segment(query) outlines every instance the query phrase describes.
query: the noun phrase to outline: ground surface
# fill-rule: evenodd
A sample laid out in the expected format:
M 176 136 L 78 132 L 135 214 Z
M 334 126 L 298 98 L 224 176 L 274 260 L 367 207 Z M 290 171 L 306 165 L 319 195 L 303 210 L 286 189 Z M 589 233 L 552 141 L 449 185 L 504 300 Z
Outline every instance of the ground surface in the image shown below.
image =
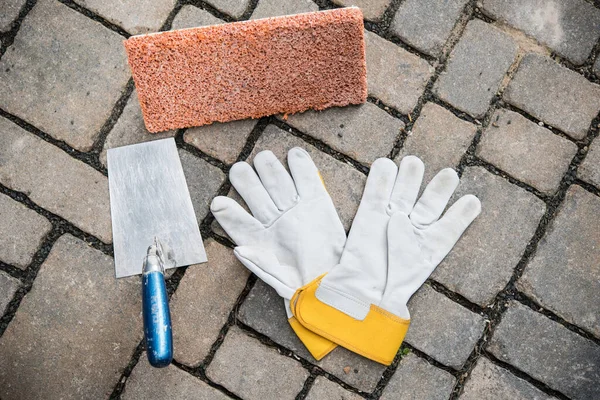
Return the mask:
M 213 0 L 199 1 L 1 0 L 0 11 L 0 399 L 95 399 L 111 397 L 130 399 L 342 399 L 595 399 L 600 398 L 600 142 L 598 135 L 600 103 L 600 7 L 587 0 L 482 0 L 334 0 Z M 351 225 L 370 163 L 382 156 L 398 161 L 404 154 L 416 154 L 426 162 L 428 179 L 441 167 L 454 166 L 462 176 L 459 194 L 474 193 L 483 201 L 483 213 L 409 304 L 414 321 L 394 365 L 385 368 L 339 348 L 319 363 L 312 359 L 287 326 L 282 302 L 272 290 L 248 274 L 233 256 L 230 242 L 207 210 L 213 196 L 230 192 L 227 171 L 236 160 L 251 160 L 258 151 L 269 148 L 282 158 L 293 145 L 307 148 L 320 168 L 346 229 Z M 363 8 L 366 20 L 369 102 L 361 106 L 290 116 L 287 120 L 273 117 L 150 135 L 146 133 L 121 42 L 133 34 L 331 8 L 353 3 Z M 175 337 L 175 362 L 164 371 L 149 368 L 141 339 L 139 278 L 114 280 L 105 149 L 166 136 L 176 137 L 210 263 L 176 271 L 169 280 Z

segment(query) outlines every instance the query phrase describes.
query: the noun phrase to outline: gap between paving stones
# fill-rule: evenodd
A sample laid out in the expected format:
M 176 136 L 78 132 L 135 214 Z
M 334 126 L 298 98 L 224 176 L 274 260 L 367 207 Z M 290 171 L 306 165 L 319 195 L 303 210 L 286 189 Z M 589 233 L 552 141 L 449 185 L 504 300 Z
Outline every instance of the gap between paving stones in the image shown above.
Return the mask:
M 288 126 L 284 123 L 276 120 L 274 122 L 272 117 L 270 122 L 275 124 L 282 128 L 292 132 L 296 136 L 297 136 L 318 148 L 318 149 L 323 151 L 333 156 L 337 159 L 341 160 L 351 164 L 361 172 L 366 173 L 368 169 L 350 158 L 340 153 L 336 152 L 325 145 L 319 141 L 313 139 L 309 136 L 303 133 L 293 129 Z M 545 232 L 545 228 L 555 214 L 556 209 L 559 205 L 567 190 L 571 183 L 573 183 L 573 180 L 569 181 L 572 182 L 565 185 L 565 180 L 570 173 L 575 173 L 578 166 L 583 160 L 585 153 L 577 162 L 577 155 L 574 159 L 571 164 L 570 168 L 565 177 L 561 183 L 561 188 L 553 200 L 557 199 L 560 193 L 562 193 L 562 196 L 556 204 L 554 210 L 549 210 L 543 219 L 542 223 L 540 223 L 540 226 L 545 223 L 543 231 Z M 412 127 L 412 126 L 418 117 L 421 109 L 424 103 L 428 101 L 428 100 L 436 102 L 434 97 L 432 96 L 428 99 L 426 94 L 430 94 L 430 90 L 435 80 L 443 70 L 445 68 L 443 64 L 437 67 L 433 77 L 428 84 L 422 97 L 419 101 L 419 103 L 409 118 L 409 122 L 410 126 L 407 126 L 407 130 Z M 393 15 L 400 4 L 402 0 L 397 0 L 392 2 L 392 3 L 384 15 L 381 21 L 376 23 L 368 22 L 365 25 L 373 31 L 379 34 L 387 31 L 390 22 Z M 27 13 L 33 6 L 36 2 L 28 1 L 25 7 L 22 9 L 17 21 L 13 26 L 13 29 L 9 32 L 12 33 L 13 40 L 17 32 L 19 27 L 20 23 L 23 19 Z M 104 21 L 104 24 L 101 18 L 96 16 L 92 13 L 82 8 L 67 1 L 60 1 L 73 8 L 87 16 L 99 22 L 103 23 L 103 25 L 112 25 Z M 225 20 L 232 19 L 232 18 L 225 15 L 212 8 L 212 7 L 202 2 L 191 2 L 190 4 L 192 4 L 208 11 L 220 18 Z M 471 10 L 467 12 L 467 15 L 470 14 L 470 18 L 463 21 L 462 29 L 460 29 L 460 33 L 456 34 L 453 38 L 452 34 L 450 40 L 454 39 L 454 45 L 460 37 L 460 34 L 462 34 L 462 30 L 466 24 L 467 20 L 474 18 L 475 14 L 473 5 L 474 1 L 466 5 L 465 9 L 471 8 Z M 239 159 L 245 159 L 247 156 L 247 154 L 244 155 L 246 149 L 247 153 L 249 153 L 254 145 L 254 144 L 262 132 L 263 131 L 259 131 L 254 138 L 254 143 L 247 143 L 244 149 L 238 158 Z M 204 231 L 203 234 L 206 237 L 214 237 L 220 242 L 222 241 L 220 237 L 211 232 L 209 228 L 210 224 L 205 224 L 207 218 L 206 217 L 202 224 L 204 229 L 201 229 Z M 469 151 L 467 152 L 461 161 L 462 167 L 463 168 L 466 166 L 470 166 L 470 164 L 476 164 L 477 162 L 476 158 L 469 159 L 468 155 Z M 45 260 L 45 255 L 41 254 L 40 255 L 36 253 L 34 260 L 27 270 L 28 276 L 30 271 L 34 271 L 33 265 L 39 262 L 38 269 L 44 259 L 38 260 L 41 258 L 38 256 L 42 255 Z M 169 25 L 176 14 L 177 10 L 181 8 L 182 4 L 188 4 L 187 2 L 178 2 L 174 10 L 170 15 L 169 20 L 165 23 L 165 27 Z M 583 140 L 581 144 L 577 143 L 579 147 L 583 146 L 587 143 L 588 147 L 591 140 L 595 137 L 596 133 L 593 128 L 591 133 L 589 132 L 587 137 Z M 249 17 L 253 11 L 256 6 L 257 2 L 258 1 L 254 1 L 250 3 L 250 4 L 244 15 L 241 19 Z M 33 129 L 35 134 L 42 137 L 47 141 L 52 142 L 43 136 L 47 136 L 47 135 L 33 127 L 30 126 L 25 128 L 30 131 Z M 581 185 L 583 187 L 595 194 L 598 195 L 599 189 L 589 184 Z M 193 154 L 210 162 L 211 157 L 204 154 L 196 149 Z M 131 80 L 128 84 L 128 89 L 131 88 L 128 94 L 127 89 L 119 101 L 123 101 L 123 105 L 131 93 L 132 87 L 130 88 L 129 85 L 131 85 Z M 116 104 L 112 114 L 111 119 L 115 116 L 114 120 L 118 119 L 118 117 L 122 111 L 122 106 L 120 111 Z M 394 154 L 394 150 L 396 149 L 399 151 L 403 144 L 403 138 L 399 138 L 396 146 L 391 151 L 391 156 L 395 155 Z M 333 5 L 329 3 L 317 1 L 321 9 L 322 8 L 333 8 L 338 6 Z M 446 290 L 442 290 L 434 284 L 434 288 L 449 297 L 451 296 L 453 292 Z M 218 192 L 226 194 L 228 190 L 227 184 L 230 188 L 230 185 L 227 181 Z M 43 248 L 49 244 L 50 244 L 49 248 L 46 251 L 46 256 L 50 249 L 53 242 L 52 240 L 51 243 L 44 243 L 41 248 L 37 253 L 43 253 Z M 423 58 L 427 59 L 423 55 L 408 46 L 407 50 L 413 53 L 418 55 Z M 76 152 L 72 149 L 66 149 L 60 146 L 57 146 L 63 148 L 63 150 L 67 151 L 71 154 L 76 158 L 78 158 Z M 505 176 L 512 183 L 516 184 L 519 186 L 523 185 L 527 186 L 520 182 L 509 177 Z M 456 300 L 463 296 L 454 294 L 457 296 L 451 299 L 464 306 L 466 304 L 461 304 L 466 302 Z M 450 52 L 452 48 L 446 49 L 440 59 L 445 59 Z M 53 234 L 57 235 L 54 240 L 64 232 L 56 233 L 55 229 L 53 228 L 53 231 L 47 236 L 52 236 Z M 476 146 L 478 142 L 480 136 L 480 132 L 479 134 L 474 140 L 473 147 L 473 151 Z M 400 119 L 402 119 L 403 115 L 399 113 L 395 114 L 392 110 L 391 114 Z M 172 277 L 178 282 L 183 275 L 184 271 L 177 277 Z M 72 229 L 74 228 L 79 233 L 84 236 L 88 236 L 83 232 L 79 231 L 78 229 L 71 226 L 70 228 Z M 540 233 L 540 227 L 539 227 L 535 234 L 534 239 L 539 236 L 541 237 L 541 235 L 537 235 Z M 305 383 L 305 388 L 307 392 L 311 385 L 310 383 Z M 381 102 L 377 102 L 377 99 L 372 99 L 372 101 L 379 106 Z M 223 170 L 224 168 L 229 169 L 223 165 L 216 165 L 218 167 Z M 171 286 L 171 294 L 176 288 L 176 284 L 173 286 Z M 134 364 L 130 367 L 134 368 L 133 367 L 139 358 L 139 354 L 138 354 Z M 8 47 L 13 41 L 9 41 L 5 46 Z M 493 100 L 491 108 L 494 108 L 496 105 Z M 67 226 L 72 225 L 64 220 L 63 221 Z M 597 44 L 593 53 L 597 52 L 598 44 Z M 529 252 L 529 253 L 529 257 L 533 255 L 534 251 Z M 458 111 L 450 109 L 455 115 Z M 230 242 L 226 241 L 225 244 L 231 246 Z M 107 129 L 107 133 L 113 127 L 111 126 Z M 211 164 L 215 165 L 215 161 L 217 160 L 212 160 Z M 386 373 L 391 370 L 390 377 L 393 370 L 387 369 Z M 31 279 L 31 284 L 35 277 L 34 275 Z M 312 375 L 306 381 L 310 380 L 312 376 L 316 376 L 317 375 Z M 446 107 L 443 107 L 449 109 L 448 105 L 442 105 Z M 538 311 L 539 307 L 536 306 L 535 310 Z M 464 114 L 462 113 L 463 115 L 461 119 L 465 119 Z M 490 114 L 487 121 L 489 125 L 489 123 Z M 82 160 L 89 164 L 88 160 Z M 54 228 L 54 222 L 51 218 L 51 220 Z M 576 332 L 580 334 L 586 331 Z M 123 34 L 123 32 L 119 32 L 119 30 L 117 30 L 118 33 Z M 181 137 L 182 131 L 179 135 L 181 141 Z M 99 140 L 98 143 L 103 142 L 103 140 Z M 593 121 L 597 124 L 597 119 Z M 81 153 L 83 157 L 86 153 Z M 209 213 L 207 217 L 212 217 Z M 544 384 L 538 383 L 540 385 L 545 386 Z M 185 147 L 180 144 L 179 147 Z M 61 220 L 63 220 L 59 217 L 55 217 Z M 498 315 L 501 316 L 501 310 Z M 571 329 L 575 328 L 580 329 L 574 326 Z M 461 22 L 459 19 L 458 26 Z M 577 70 L 577 72 L 582 73 L 581 71 Z M 99 169 L 96 166 L 92 165 L 97 169 Z M 324 373 L 325 376 L 330 374 Z M 348 385 L 342 384 L 343 387 Z M 15 122 L 12 118 L 8 118 Z M 528 253 L 526 249 L 525 255 Z M 236 308 L 233 309 L 232 312 L 234 312 Z M 111 27 L 112 26 L 107 26 L 113 30 Z M 521 267 L 521 273 L 524 266 L 524 264 L 522 269 Z M 7 191 L 9 189 L 3 188 Z M 549 316 L 547 313 L 543 314 Z M 142 350 L 140 348 L 140 355 Z M 385 385 L 381 387 L 382 390 Z M 110 119 L 106 122 L 109 123 Z M 527 247 L 529 248 L 532 243 Z M 384 104 L 383 107 L 387 107 Z M 117 115 L 114 115 L 116 111 Z M 481 131 L 481 127 L 478 129 Z M 252 133 L 250 138 L 252 139 Z M 101 138 L 105 140 L 105 137 Z M 549 218 L 546 218 L 549 214 Z M 105 249 L 99 249 L 103 251 Z M 236 304 L 236 307 L 240 305 Z M 387 19 L 385 18 L 387 14 Z M 4 48 L 2 52 L 6 49 Z M 498 102 L 500 100 L 495 100 Z M 266 124 L 264 124 L 263 129 Z M 517 266 L 516 270 L 519 268 Z M 312 378 L 314 382 L 314 377 Z M 504 292 L 504 290 L 501 292 L 500 293 Z M 216 351 L 216 348 L 213 350 Z M 533 380 L 531 381 L 538 382 Z M 593 58 L 592 56 L 589 58 Z M 460 115 L 456 115 L 460 117 Z M 56 145 L 56 143 L 52 143 Z M 501 173 L 501 171 L 497 171 Z M 526 380 L 530 380 L 530 378 Z M 79 9 L 76 8 L 79 7 Z M 574 171 L 571 170 L 574 169 Z M 77 236 L 77 234 L 74 235 Z M 511 368 L 514 369 L 514 367 Z
M 8 32 L 0 33 L 0 58 L 2 57 L 8 47 L 12 45 L 15 37 L 19 30 L 22 22 L 25 17 L 33 7 L 36 4 L 37 0 L 27 0 L 25 4 L 21 9 L 16 19 L 12 23 L 11 28 Z

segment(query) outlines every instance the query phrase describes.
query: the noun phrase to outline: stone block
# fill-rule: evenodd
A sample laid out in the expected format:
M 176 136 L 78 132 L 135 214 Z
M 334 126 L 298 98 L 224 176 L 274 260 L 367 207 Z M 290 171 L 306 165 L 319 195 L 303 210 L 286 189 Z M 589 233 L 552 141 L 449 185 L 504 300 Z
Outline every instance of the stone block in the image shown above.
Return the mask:
M 346 390 L 342 387 L 324 377 L 320 376 L 316 378 L 312 387 L 308 393 L 306 400 L 322 400 L 326 399 L 347 400 L 362 400 L 363 397 Z
M 0 194 L 0 260 L 8 264 L 24 269 L 30 264 L 35 253 L 40 246 L 44 238 L 52 228 L 51 224 L 47 219 L 30 209 L 5 195 Z
M 424 60 L 413 54 L 369 31 L 365 31 L 367 70 L 368 94 L 380 100 L 386 105 L 394 108 L 404 114 L 410 114 L 425 90 L 426 85 L 435 70 Z
M 241 17 L 244 13 L 250 4 L 250 0 L 210 0 L 206 2 L 220 11 L 236 19 Z
M 176 4 L 176 0 L 158 0 L 128 1 L 122 1 L 114 0 L 110 1 L 96 0 L 74 0 L 75 2 L 99 15 L 109 21 L 119 26 L 129 33 L 135 35 L 159 31 Z
M 581 179 L 599 187 L 600 187 L 600 141 L 596 140 L 590 147 L 587 155 L 585 159 L 578 169 L 578 175 Z
M 442 73 L 434 86 L 434 92 L 439 98 L 476 118 L 480 118 L 485 114 L 494 95 L 498 92 L 501 83 L 516 57 L 518 47 L 514 40 L 509 36 L 495 27 L 480 20 L 472 20 L 467 26 L 462 37 L 452 51 L 447 66 L 446 71 Z
M 246 283 L 249 273 L 245 267 L 235 258 L 232 250 L 210 239 L 205 244 L 208 259 L 208 263 L 191 266 L 187 270 L 171 300 L 171 313 L 172 317 L 175 358 L 178 362 L 190 366 L 195 366 L 201 363 L 208 354 L 213 344 L 217 339 L 220 332 Z
M 267 336 L 275 342 L 289 349 L 301 357 L 331 373 L 346 383 L 361 390 L 368 392 L 374 390 L 385 369 L 383 365 L 374 362 L 340 347 L 337 348 L 319 362 L 313 359 L 308 351 L 297 337 L 288 323 L 283 301 L 275 291 L 259 279 L 240 308 L 238 317 L 240 321 Z
M 2 12 L 0 15 L 0 31 L 4 32 L 10 30 L 12 22 L 17 18 L 22 8 L 25 4 L 27 0 L 4 0 L 2 4 Z
M 331 108 L 320 112 L 310 111 L 288 116 L 286 122 L 293 127 L 315 138 L 324 142 L 336 150 L 349 156 L 366 165 L 370 165 L 377 158 L 387 156 L 391 151 L 404 125 L 402 121 L 392 116 L 372 103 L 367 103 L 357 106 L 351 106 L 340 108 Z
M 115 279 L 112 258 L 90 247 L 86 243 L 67 234 L 59 238 L 41 267 L 31 290 L 22 301 L 15 316 L 0 339 L 0 396 L 4 399 L 55 399 L 108 398 L 142 337 L 141 300 L 141 282 L 139 277 Z
M 226 400 L 231 398 L 210 386 L 199 379 L 181 370 L 173 365 L 160 369 L 154 368 L 148 363 L 146 353 L 143 353 L 128 379 L 123 393 L 121 397 L 124 400 L 136 400 L 140 399 L 149 400 L 161 400 L 165 399 L 180 400 Z
M 355 6 L 360 8 L 363 13 L 364 19 L 371 21 L 380 20 L 386 10 L 391 3 L 391 0 L 332 0 L 335 4 L 346 7 Z
M 452 250 L 432 274 L 432 278 L 442 283 L 451 290 L 459 293 L 475 303 L 485 306 L 492 301 L 497 292 L 502 290 L 512 275 L 514 269 L 521 258 L 527 245 L 532 238 L 545 211 L 545 204 L 536 196 L 481 167 L 470 167 L 464 171 L 454 199 L 467 194 L 475 194 L 482 202 L 482 212 L 464 234 Z
M 408 306 L 411 316 L 411 323 L 405 341 L 434 358 L 441 363 L 459 370 L 469 356 L 483 332 L 485 325 L 484 318 L 454 302 L 442 294 L 437 292 L 428 285 L 423 285 L 409 301 Z
M 0 271 L 0 316 L 4 314 L 8 305 L 12 300 L 15 293 L 20 286 L 20 281 L 3 272 Z
M 71 157 L 67 153 L 34 135 L 29 133 L 6 119 L 0 118 L 0 182 L 11 189 L 22 192 L 38 205 L 72 222 L 75 226 L 107 243 L 112 241 L 111 223 L 109 205 L 108 181 L 106 177 L 88 165 Z
M 433 56 L 439 56 L 444 45 L 468 1 L 464 0 L 408 0 L 401 3 L 395 15 L 390 29 L 397 36 L 405 42 L 426 54 Z
M 592 332 L 600 338 L 600 316 L 595 310 L 600 301 L 600 230 L 600 198 L 577 186 L 571 186 L 556 216 L 539 244 L 536 252 L 518 283 L 519 288 L 532 297 L 544 307 L 551 310 L 568 321 Z
M 210 125 L 187 129 L 184 135 L 184 141 L 213 157 L 218 159 L 227 164 L 231 164 L 235 162 L 241 152 L 257 122 L 256 120 L 249 119 L 222 123 L 214 123 Z
M 561 130 L 575 139 L 582 139 L 586 134 L 592 121 L 600 109 L 600 86 L 592 83 L 579 74 L 564 67 L 547 57 L 532 53 L 526 55 L 522 60 L 514 77 L 509 84 L 504 94 L 505 100 L 547 124 Z
M 295 14 L 320 11 L 317 4 L 310 0 L 260 0 L 257 5 L 252 14 L 251 19 L 256 19 Z
M 494 19 L 523 31 L 527 34 L 550 48 L 559 55 L 568 59 L 576 65 L 583 64 L 600 36 L 600 11 L 591 4 L 583 0 L 552 0 L 548 1 L 532 0 L 483 0 L 483 12 Z
M 182 29 L 212 25 L 224 23 L 224 21 L 214 16 L 208 12 L 191 5 L 184 5 L 177 14 L 174 19 L 172 25 L 172 30 L 178 29 Z
M 493 395 L 494 400 L 550 400 L 555 398 L 547 395 L 526 381 L 512 374 L 506 370 L 494 364 L 485 357 L 480 357 L 477 362 L 475 367 L 465 384 L 463 393 L 460 398 L 466 400 L 479 400 L 489 398 Z
M 452 375 L 445 371 L 437 368 L 413 354 L 408 354 L 402 358 L 395 372 L 382 393 L 381 400 L 417 399 L 440 400 L 444 400 L 448 399 L 453 389 L 455 383 L 455 379 Z
M 399 163 L 404 156 L 411 155 L 419 156 L 425 165 L 425 172 L 422 189 L 438 172 L 447 167 L 456 168 L 470 145 L 477 131 L 477 127 L 471 123 L 461 120 L 449 111 L 433 103 L 426 103 L 423 107 L 420 114 L 395 161 Z
M 264 345 L 257 340 L 248 336 L 236 327 L 232 327 L 214 357 L 206 372 L 208 378 L 221 385 L 236 394 L 250 400 L 275 400 L 294 399 L 302 389 L 303 385 L 309 374 L 297 361 L 279 354 L 277 350 Z
M 600 397 L 600 386 L 596 383 L 600 382 L 600 347 L 559 324 L 519 303 L 511 302 L 500 323 L 497 327 L 488 347 L 489 351 L 499 359 L 512 365 L 536 379 L 559 391 L 572 399 L 591 399 Z
M 578 151 L 577 146 L 572 142 L 559 136 L 531 121 L 516 112 L 502 109 L 496 111 L 492 117 L 492 121 L 483 134 L 477 150 L 479 156 L 515 178 L 549 195 L 555 193 L 563 177 L 568 170 L 571 161 Z
M 108 119 L 130 76 L 122 43 L 123 37 L 80 13 L 56 1 L 40 0 L 25 18 L 13 43 L 0 60 L 0 83 L 4 89 L 0 91 L 0 108 L 15 115 L 54 137 L 81 151 L 90 151 L 101 128 Z

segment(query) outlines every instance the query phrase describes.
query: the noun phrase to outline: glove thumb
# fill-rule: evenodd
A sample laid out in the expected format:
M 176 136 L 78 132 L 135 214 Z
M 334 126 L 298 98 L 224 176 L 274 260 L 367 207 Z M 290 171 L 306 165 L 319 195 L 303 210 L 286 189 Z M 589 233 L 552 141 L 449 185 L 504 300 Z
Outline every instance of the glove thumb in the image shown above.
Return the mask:
M 243 265 L 256 275 L 263 281 L 277 291 L 278 294 L 285 299 L 290 300 L 294 294 L 297 288 L 301 286 L 301 278 L 298 270 L 290 266 L 282 265 L 273 253 L 263 248 L 254 246 L 239 246 L 234 249 L 234 254 Z

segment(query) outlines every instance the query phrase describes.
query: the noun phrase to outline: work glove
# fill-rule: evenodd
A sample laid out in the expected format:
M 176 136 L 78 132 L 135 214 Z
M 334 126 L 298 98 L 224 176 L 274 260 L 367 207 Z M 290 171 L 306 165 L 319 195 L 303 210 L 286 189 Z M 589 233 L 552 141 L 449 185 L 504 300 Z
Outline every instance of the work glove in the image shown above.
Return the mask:
M 449 252 L 465 230 L 481 211 L 480 201 L 474 196 L 468 194 L 457 201 L 440 217 L 459 182 L 456 172 L 451 169 L 444 169 L 433 178 L 417 202 L 425 166 L 417 157 L 409 156 L 402 159 L 399 170 L 390 159 L 378 159 L 372 165 L 363 196 L 339 264 L 328 273 L 297 290 L 292 300 L 292 310 L 299 322 L 312 331 L 348 349 L 385 365 L 391 364 L 408 330 L 410 319 L 407 302 Z
M 252 216 L 231 198 L 219 196 L 212 201 L 211 210 L 218 222 L 236 244 L 234 254 L 244 265 L 266 283 L 273 287 L 284 300 L 289 323 L 297 335 L 315 359 L 319 360 L 334 349 L 337 345 L 305 328 L 295 319 L 290 309 L 289 301 L 297 289 L 312 281 L 338 264 L 346 239 L 345 231 L 317 168 L 307 152 L 300 148 L 293 148 L 288 153 L 288 163 L 292 178 L 271 151 L 262 151 L 254 157 L 255 172 L 247 162 L 238 162 L 231 167 L 229 177 L 232 184 L 251 210 Z

